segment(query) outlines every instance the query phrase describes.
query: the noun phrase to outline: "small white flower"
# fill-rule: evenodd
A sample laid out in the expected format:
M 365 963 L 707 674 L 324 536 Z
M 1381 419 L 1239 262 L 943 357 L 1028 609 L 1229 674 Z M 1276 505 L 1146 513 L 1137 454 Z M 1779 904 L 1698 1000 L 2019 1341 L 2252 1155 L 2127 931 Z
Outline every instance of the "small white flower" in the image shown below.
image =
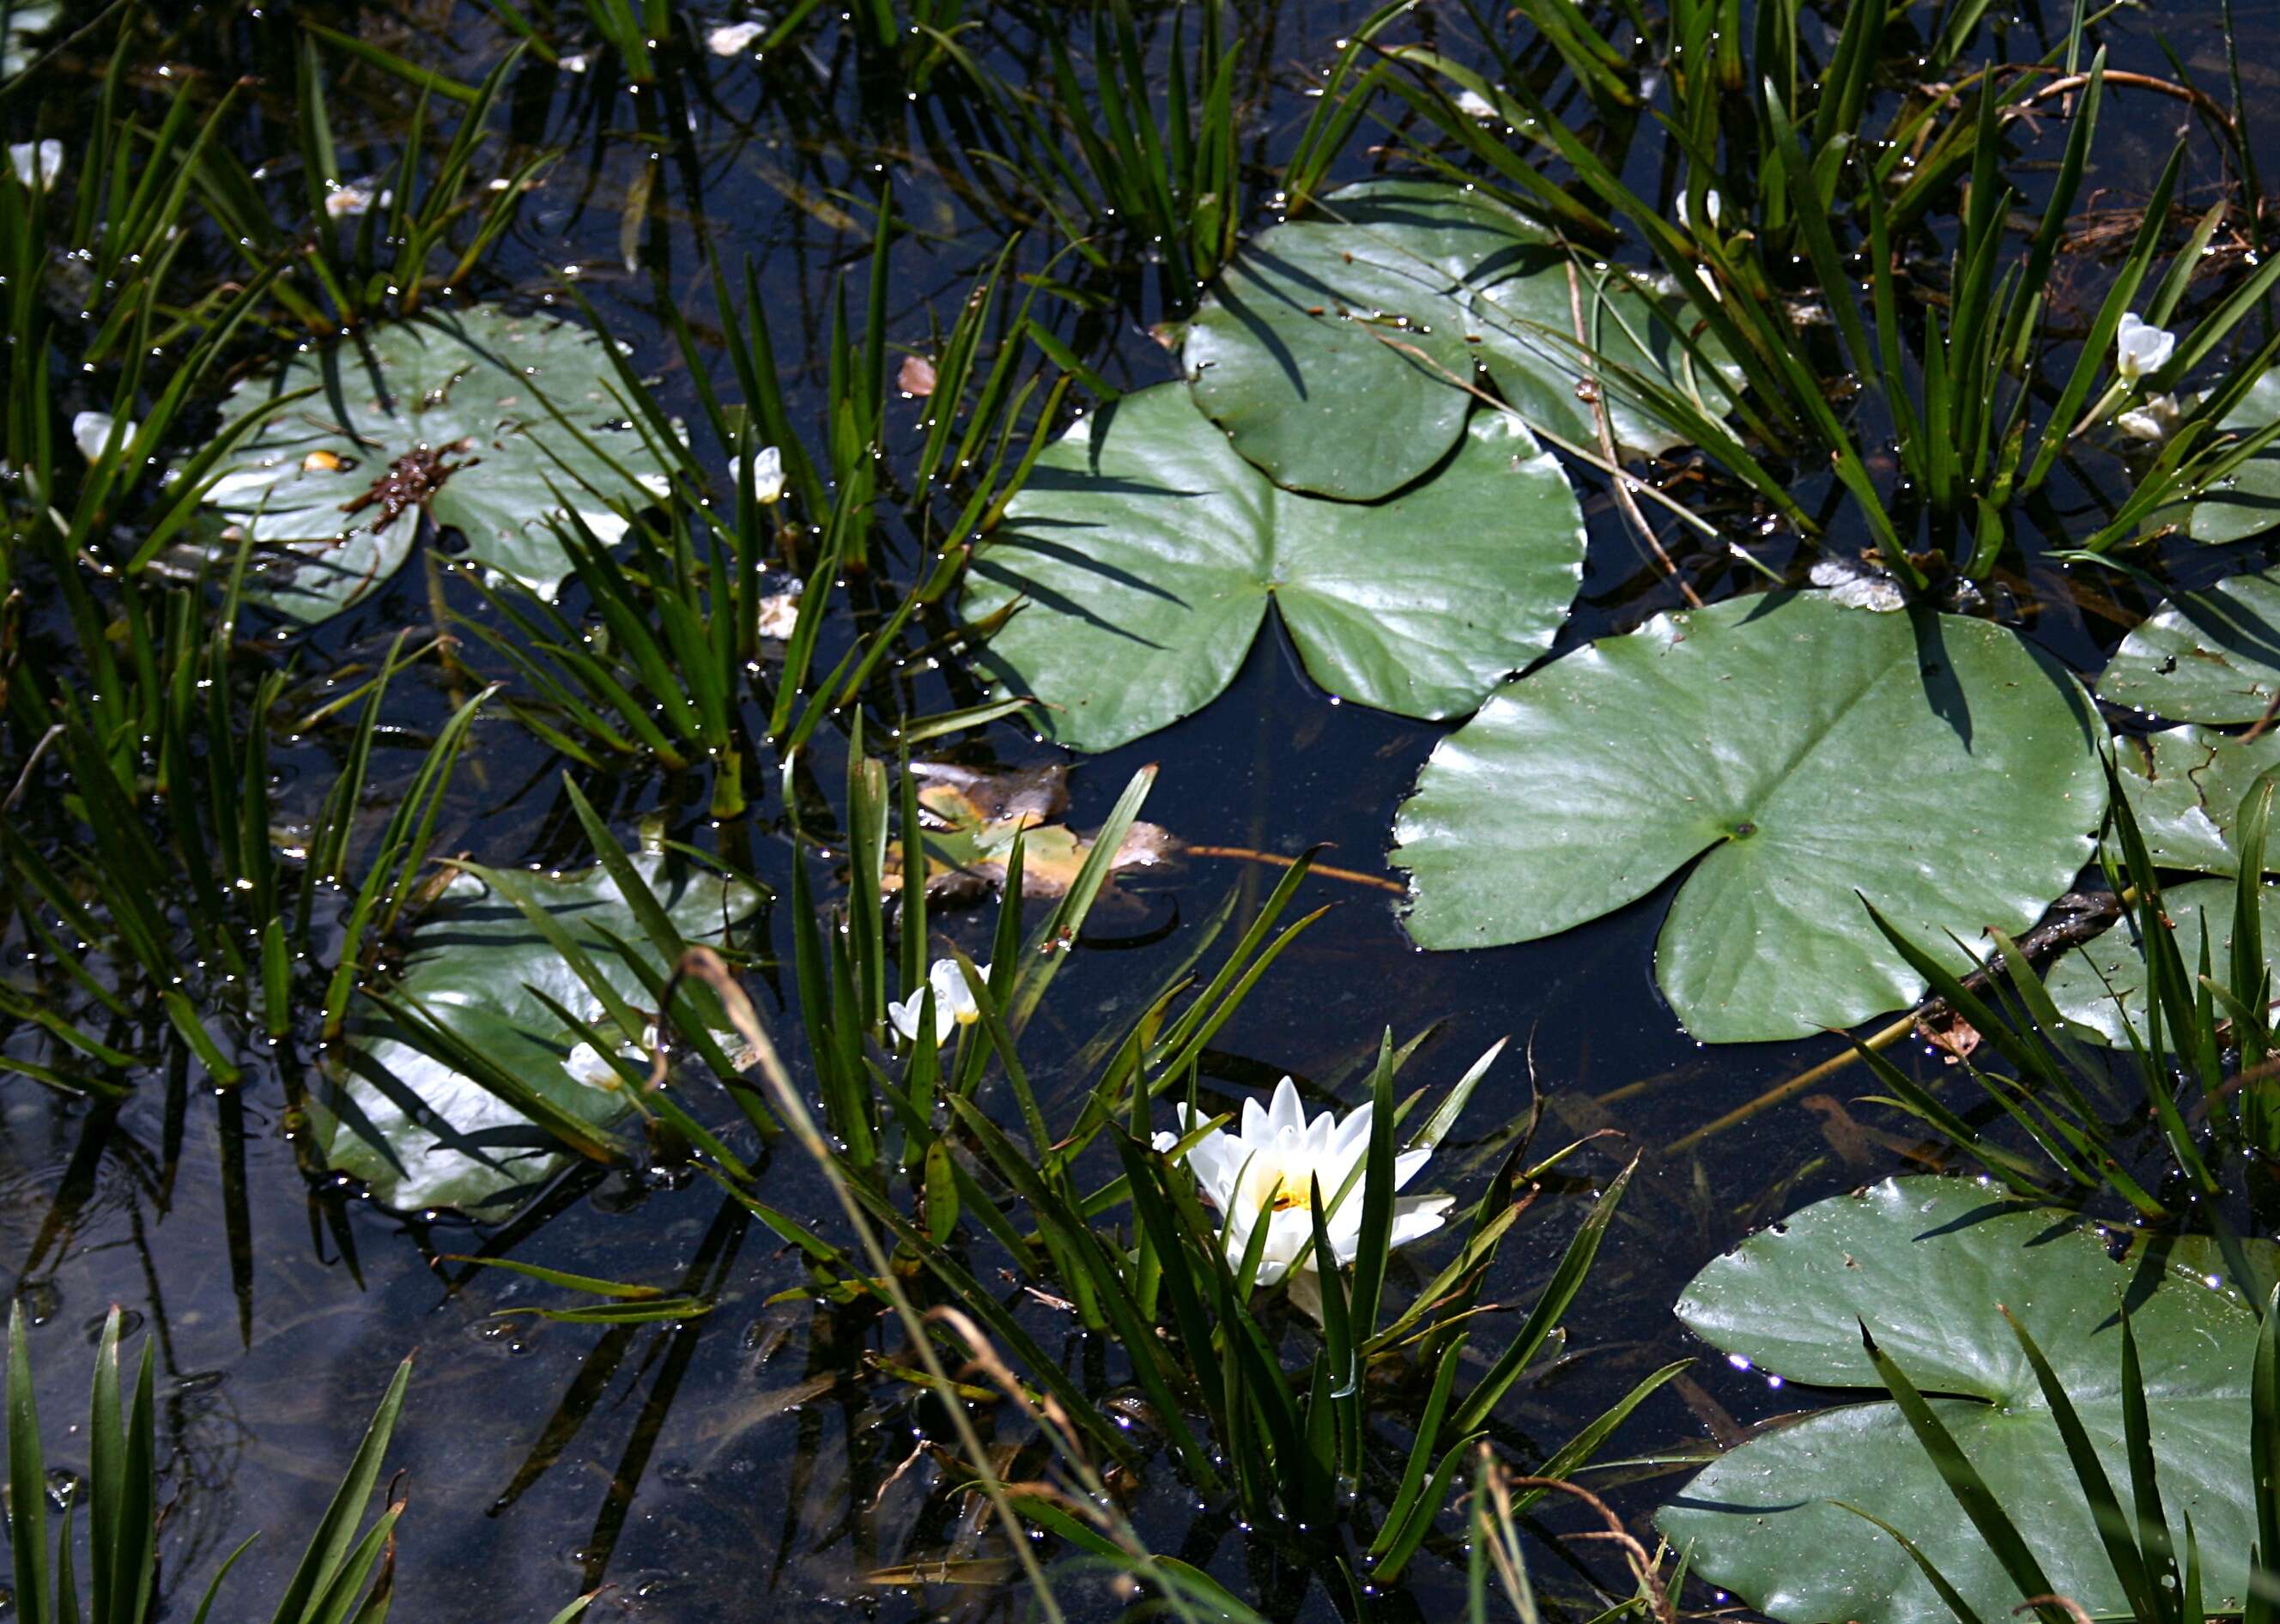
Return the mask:
M 785 481 L 782 456 L 779 448 L 772 445 L 762 448 L 753 455 L 751 474 L 756 500 L 764 504 L 772 504 L 782 499 Z
M 2156 443 L 2165 442 L 2174 431 L 2183 414 L 2179 404 L 2173 395 L 2162 394 L 2148 397 L 2137 407 L 2118 415 L 2114 423 L 2123 433 L 2134 438 Z
M 1491 102 L 1476 91 L 1467 89 L 1461 90 L 1456 98 L 1457 108 L 1464 115 L 1476 120 L 1492 120 L 1498 117 L 1497 109 Z
M 2145 324 L 2135 312 L 2123 314 L 2117 330 L 2117 368 L 2123 381 L 2132 382 L 2158 370 L 2170 359 L 2176 342 L 2174 333 Z
M 558 59 L 557 66 L 560 71 L 582 74 L 588 71 L 589 64 L 587 57 L 582 54 L 564 55 Z
M 945 1043 L 959 1027 L 973 1024 L 980 1019 L 980 1008 L 957 960 L 944 958 L 936 960 L 929 969 L 927 985 L 914 990 L 907 1000 L 888 1004 L 888 1017 L 892 1028 L 906 1043 L 917 1042 L 926 987 L 933 989 L 936 1043 Z M 990 966 L 977 964 L 976 969 L 986 982 Z
M 90 411 L 75 413 L 72 425 L 73 442 L 91 465 L 102 459 L 111 441 L 114 424 L 114 418 L 109 413 Z M 138 427 L 130 420 L 121 427 L 118 436 L 118 445 L 122 451 L 134 440 Z
M 781 642 L 789 640 L 796 628 L 804 582 L 794 579 L 783 591 L 764 595 L 759 598 L 757 612 L 757 633 L 761 639 Z
M 361 216 L 375 206 L 385 208 L 392 203 L 392 193 L 372 180 L 339 185 L 326 196 L 323 205 L 327 215 L 334 219 L 351 219 Z
M 1705 195 L 1705 212 L 1708 225 L 1714 229 L 1720 225 L 1722 200 L 1715 189 L 1707 189 Z M 1686 191 L 1681 190 L 1675 198 L 1675 212 L 1678 222 L 1683 227 L 1691 227 Z
M 757 22 L 746 21 L 716 27 L 708 33 L 706 42 L 708 50 L 716 56 L 728 58 L 743 53 L 767 30 L 765 26 Z
M 1239 1267 L 1262 1216 L 1268 1226 L 1257 1281 L 1268 1285 L 1282 1279 L 1313 1236 L 1312 1198 L 1316 1185 L 1333 1207 L 1323 1221 L 1337 1266 L 1352 1263 L 1359 1245 L 1363 1205 L 1361 1169 L 1367 1153 L 1375 1105 L 1367 1103 L 1339 1121 L 1328 1111 L 1306 1121 L 1293 1081 L 1284 1077 L 1264 1111 L 1255 1099 L 1244 1101 L 1239 1135 L 1216 1129 L 1190 1149 L 1184 1158 L 1205 1195 L 1223 1216 L 1225 1254 Z M 1453 1197 L 1410 1197 L 1396 1202 L 1390 1243 L 1397 1249 L 1438 1228 L 1453 1203 Z M 1406 1187 L 1431 1157 L 1428 1147 L 1401 1151 L 1394 1158 L 1395 1189 Z M 1205 1119 L 1191 1117 L 1184 1104 L 1179 1107 L 1182 1134 L 1156 1134 L 1154 1148 L 1167 1152 Z M 1318 1261 L 1310 1251 L 1304 1267 L 1314 1271 Z M 1355 1175 L 1353 1187 L 1339 1198 L 1349 1175 Z
M 582 1042 L 573 1048 L 563 1064 L 574 1081 L 586 1086 L 615 1090 L 624 1085 L 621 1075 L 594 1045 Z M 620 1043 L 618 1052 L 620 1058 L 645 1071 L 650 1066 L 658 1040 L 655 1024 L 646 1027 L 641 1044 Z
M 10 144 L 8 152 L 12 168 L 19 180 L 27 189 L 43 192 L 51 189 L 61 173 L 64 161 L 64 146 L 60 140 L 51 138 L 39 142 Z

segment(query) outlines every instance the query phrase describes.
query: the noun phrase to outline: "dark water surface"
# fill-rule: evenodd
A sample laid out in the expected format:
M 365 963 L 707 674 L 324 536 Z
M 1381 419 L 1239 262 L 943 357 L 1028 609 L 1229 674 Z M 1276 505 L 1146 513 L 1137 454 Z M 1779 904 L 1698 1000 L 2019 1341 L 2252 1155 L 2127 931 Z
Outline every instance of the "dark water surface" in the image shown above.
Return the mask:
M 305 1044 L 222 1100 L 195 1074 L 151 1078 L 116 1112 L 67 1103 L 19 1079 L 0 1092 L 0 1248 L 27 1306 L 54 1462 L 83 1469 L 63 1425 L 80 1410 L 95 1328 L 112 1303 L 157 1341 L 167 1516 L 161 1541 L 168 1614 L 185 1617 L 222 1553 L 260 1530 L 230 1593 L 255 1597 L 295 1556 L 398 1358 L 419 1351 L 410 1401 L 389 1459 L 406 1490 L 395 1616 L 418 1624 L 541 1618 L 597 1582 L 613 1587 L 594 1616 L 660 1620 L 1019 1614 L 1021 1588 L 869 1583 L 881 1569 L 998 1549 L 915 1440 L 905 1389 L 862 1362 L 897 1345 L 892 1328 L 770 1297 L 802 1285 L 799 1264 L 703 1182 L 576 1174 L 507 1229 L 395 1213 L 304 1180 L 282 1128 L 275 1067 L 312 1059 Z M 1651 1398 L 1606 1452 L 1669 1464 L 1611 1474 L 1616 1505 L 1638 1527 L 1715 1435 L 1799 1403 L 1691 1340 L 1668 1311 L 1691 1274 L 1751 1228 L 1809 1200 L 1911 1166 L 1856 1074 L 1671 1158 L 1652 1154 L 1835 1050 L 1834 1042 L 1704 1050 L 1682 1033 L 1652 984 L 1652 943 L 1670 890 L 1552 942 L 1435 956 L 1409 947 L 1385 891 L 1318 878 L 1301 901 L 1335 910 L 1284 956 L 1214 1046 L 1206 1081 L 1235 1099 L 1289 1073 L 1353 1098 L 1381 1028 L 1435 1031 L 1405 1080 L 1443 1089 L 1496 1038 L 1515 1039 L 1429 1179 L 1469 1200 L 1528 1102 L 1529 1069 L 1548 1100 L 1543 1148 L 1606 1128 L 1521 1221 L 1487 1296 L 1525 1309 L 1594 1190 L 1636 1151 L 1651 1153 L 1574 1313 L 1566 1351 L 1505 1406 L 1518 1437 L 1549 1450 L 1660 1364 L 1693 1356 L 1691 1376 Z M 675 96 L 528 67 L 509 98 L 515 141 L 568 148 L 475 292 L 536 296 L 566 268 L 692 419 L 695 400 L 658 311 L 669 300 L 702 327 L 713 320 L 705 256 L 753 258 L 785 360 L 808 363 L 794 417 L 818 423 L 834 281 L 863 274 L 879 180 L 921 234 L 897 248 L 894 329 L 916 346 L 1005 235 L 962 197 L 982 166 L 957 156 L 956 109 L 869 82 L 828 27 L 760 66 L 697 55 Z M 1443 729 L 1326 700 L 1270 632 L 1227 696 L 1194 720 L 1075 769 L 1074 824 L 1090 828 L 1140 764 L 1161 768 L 1145 814 L 1192 843 L 1290 853 L 1330 842 L 1326 861 L 1379 875 L 1393 812 Z M 1128 1013 L 1232 889 L 1244 919 L 1275 878 L 1260 865 L 1201 857 L 1141 878 L 1098 913 L 1033 1031 L 1031 1069 L 1048 1093 L 1083 1085 L 1060 1062 L 1111 1016 Z M 583 864 L 554 758 L 497 712 L 482 723 L 436 847 L 497 863 Z M 1312 105 L 1305 88 L 1367 7 L 1294 1 L 1235 7 L 1248 43 L 1246 159 L 1279 161 Z M 501 1307 L 562 1300 L 551 1288 L 440 1259 L 484 1248 L 536 1264 L 718 1294 L 708 1318 L 620 1329 L 493 1317 Z M 1253 1559 L 1240 1530 L 1203 1516 L 1160 1469 L 1132 1507 L 1142 1533 L 1277 1612 L 1329 1618 L 1329 1594 Z M 709 826 L 701 786 L 644 777 L 582 780 L 615 823 L 660 812 L 674 835 L 726 849 L 775 884 L 790 872 L 772 771 L 767 801 L 737 830 Z M 1069 336 L 1120 387 L 1174 375 L 1149 327 L 1167 312 L 1153 269 L 1092 278 L 1102 307 Z M 1676 603 L 1587 481 L 1592 551 L 1568 647 Z M 437 4 L 324 15 L 466 80 L 510 43 L 479 9 Z M 2099 611 L 2103 592 L 2143 613 L 2138 589 L 2046 573 L 2016 624 L 2072 666 L 2092 670 L 2125 627 Z M 2168 76 L 2160 30 L 2205 85 L 2224 82 L 2218 7 L 2195 4 L 2128 14 L 2101 30 L 2116 65 Z M 2176 138 L 2177 103 L 2122 95 L 2099 133 L 2099 206 L 2127 211 Z M 429 610 L 419 570 L 314 638 L 304 673 L 365 662 Z M 287 19 L 241 17 L 188 27 L 185 56 L 292 84 Z M 343 144 L 381 169 L 407 110 L 400 84 L 350 71 L 334 93 Z M 377 787 L 399 789 L 451 696 L 421 666 L 400 680 Z M 1015 73 L 1036 58 L 1022 8 L 984 9 L 972 47 Z M 1460 1595 L 1444 1546 L 1414 1566 L 1393 1616 L 1447 1614 Z M 337 758 L 318 739 L 281 756 L 287 807 L 313 816 Z M 821 1220 L 830 1197 L 789 1146 L 765 1175 L 773 1204 Z M 11 139 L 67 128 L 76 78 L 11 108 Z M 1106 1350 L 1035 1314 L 1048 1349 L 1107 1373 Z M 2241 65 L 2253 109 L 2274 89 L 2269 23 Z M 1444 50 L 1481 60 L 1460 7 L 1426 8 Z M 2030 192 L 2064 135 L 2053 116 L 2013 168 Z M 2013 30 L 2011 58 L 2031 58 L 2063 20 L 2030 15 Z M 1535 1554 L 1554 1596 L 1586 1593 L 1550 1543 Z M 970 952 L 987 953 L 980 912 L 934 920 Z M 1026 766 L 1055 754 L 1000 727 L 998 758 Z M 2190 205 L 2214 196 L 2215 158 L 2197 137 Z M 2279 119 L 2253 128 L 2266 173 L 2280 173 Z M 1097 1581 L 1071 1581 L 1078 1612 L 1121 1607 Z M 628 229 L 626 200 L 654 163 L 651 200 Z M 1503 1313 L 1474 1335 L 1491 1348 L 1519 1322 Z M 2074 489 L 2057 503 L 2086 519 L 2100 493 Z M 2094 302 L 2104 266 L 2068 263 Z M 840 743 L 825 744 L 814 770 L 834 782 Z M 289 119 L 289 89 L 270 90 L 266 116 Z

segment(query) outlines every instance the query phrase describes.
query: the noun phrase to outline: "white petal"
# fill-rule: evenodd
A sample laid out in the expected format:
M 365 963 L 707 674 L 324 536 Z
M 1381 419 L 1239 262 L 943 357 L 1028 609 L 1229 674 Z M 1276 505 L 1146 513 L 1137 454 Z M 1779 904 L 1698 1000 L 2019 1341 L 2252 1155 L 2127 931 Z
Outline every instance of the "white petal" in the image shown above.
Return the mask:
M 1268 1120 L 1277 1128 L 1287 1128 L 1295 1132 L 1303 1128 L 1305 1125 L 1303 1108 L 1293 1080 L 1286 1074 L 1277 1085 L 1268 1108 Z
M 2176 346 L 2176 335 L 2143 322 L 2133 312 L 2122 316 L 2116 333 L 2117 368 L 2124 381 L 2134 381 L 2161 367 L 2170 358 Z
M 1348 1115 L 1336 1129 L 1329 1148 L 1331 1154 L 1342 1154 L 1351 1147 L 1358 1145 L 1366 1146 L 1374 1120 L 1374 1101 L 1367 1102 Z
M 583 1085 L 594 1087 L 608 1086 L 619 1081 L 616 1072 L 591 1044 L 582 1042 L 574 1047 L 566 1059 L 565 1067 L 574 1080 Z
M 1397 1203 L 1389 1245 L 1398 1249 L 1441 1228 L 1455 1201 L 1452 1197 L 1406 1197 Z
M 784 484 L 784 472 L 782 454 L 778 447 L 770 446 L 760 449 L 753 457 L 752 477 L 756 500 L 763 504 L 774 504 L 782 498 Z
M 1268 1115 L 1260 1106 L 1255 1098 L 1245 1098 L 1241 1111 L 1238 1136 L 1246 1143 L 1263 1144 L 1271 1138 Z
M 28 189 L 44 192 L 51 189 L 62 170 L 65 154 L 62 141 L 51 138 L 38 142 L 10 144 L 8 152 L 11 166 L 19 181 Z
M 81 412 L 73 417 L 72 427 L 74 443 L 89 463 L 93 463 L 103 458 L 112 437 L 115 420 L 111 414 L 98 412 Z M 123 450 L 134 437 L 137 427 L 130 420 L 118 435 L 118 445 Z
M 749 21 L 715 27 L 706 36 L 707 50 L 716 56 L 728 58 L 743 54 L 767 30 L 763 24 Z
M 763 639 L 778 642 L 787 642 L 796 631 L 803 582 L 794 580 L 784 591 L 763 596 L 759 602 L 756 619 L 757 635 Z
M 1396 1157 L 1394 1167 L 1394 1186 L 1397 1190 L 1404 1189 L 1429 1159 L 1432 1152 L 1429 1147 L 1398 1153 Z
M 328 217 L 338 219 L 359 217 L 370 211 L 377 201 L 384 207 L 390 200 L 389 195 L 376 188 L 374 182 L 366 181 L 342 185 L 328 192 L 322 204 Z
M 1198 1143 L 1187 1154 L 1186 1161 L 1208 1199 L 1223 1212 L 1229 1210 L 1240 1165 L 1236 1143 L 1221 1133 L 1214 1132 Z

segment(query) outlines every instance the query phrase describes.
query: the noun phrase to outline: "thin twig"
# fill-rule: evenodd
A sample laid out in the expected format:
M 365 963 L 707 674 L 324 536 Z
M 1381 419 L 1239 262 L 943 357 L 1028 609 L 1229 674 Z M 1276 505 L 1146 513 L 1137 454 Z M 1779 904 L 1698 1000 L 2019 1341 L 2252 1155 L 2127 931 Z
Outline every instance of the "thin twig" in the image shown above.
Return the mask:
M 2222 127 L 2237 141 L 2239 134 L 2231 115 L 2201 90 L 2138 72 L 2108 69 L 2102 75 L 2107 84 L 2153 90 L 2188 103 Z M 2090 75 L 2076 73 L 2061 77 L 2030 95 L 2021 105 L 2028 105 L 2088 86 Z M 2024 72 L 2044 71 L 2041 64 L 2017 64 L 1998 68 L 1997 72 Z
M 1768 1108 L 1806 1093 L 1830 1075 L 1855 1063 L 1860 1051 L 1850 1048 L 1772 1088 L 1749 1102 L 1671 1143 L 1664 1150 L 1665 1156 L 1675 1156 L 1745 1121 Z M 1912 1012 L 1863 1040 L 1863 1048 L 1878 1052 L 1906 1036 L 1916 1025 L 1918 1015 Z
M 12 812 L 23 797 L 41 758 L 53 742 L 65 732 L 64 723 L 56 723 L 50 727 L 30 751 L 13 788 L 4 802 L 0 802 L 0 813 Z
M 1179 848 L 1185 855 L 1258 862 L 1284 867 L 1293 866 L 1299 859 L 1248 847 L 1188 844 Z M 1383 889 L 1398 896 L 1406 896 L 1406 886 L 1390 878 L 1316 863 L 1309 867 L 1308 874 Z
M 1612 477 L 1612 488 L 1618 511 L 1638 539 L 1644 543 L 1692 608 L 1701 608 L 1704 601 L 1681 573 L 1641 512 L 1631 489 L 1632 479 L 1621 470 L 1603 389 L 1596 374 L 1589 371 L 1592 351 L 1583 314 L 1579 272 L 1572 254 L 1565 262 L 1572 323 L 1584 372 L 1579 374 L 1579 394 L 1588 397 L 1601 451 L 1609 467 L 1618 469 Z
M 1554 1489 L 1581 1499 L 1607 1524 L 1604 1531 L 1589 1531 L 1568 1536 L 1571 1538 L 1605 1540 L 1621 1546 L 1631 1566 L 1652 1617 L 1662 1624 L 1669 1624 L 1675 1615 L 1668 1591 L 1650 1554 L 1608 1505 L 1590 1490 L 1564 1479 L 1519 1475 L 1506 1477 L 1500 1472 L 1491 1476 L 1491 1483 L 1525 1489 Z

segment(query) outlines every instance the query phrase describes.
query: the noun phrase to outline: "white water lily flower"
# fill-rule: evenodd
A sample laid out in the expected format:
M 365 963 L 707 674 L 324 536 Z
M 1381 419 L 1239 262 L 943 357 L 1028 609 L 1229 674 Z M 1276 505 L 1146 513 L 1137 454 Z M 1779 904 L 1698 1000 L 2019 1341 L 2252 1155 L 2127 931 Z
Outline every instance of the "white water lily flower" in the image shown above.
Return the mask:
M 72 425 L 73 441 L 91 465 L 102 458 L 111 440 L 115 419 L 109 413 L 89 411 L 75 414 Z M 137 431 L 137 426 L 130 420 L 124 425 L 118 436 L 118 444 L 122 450 L 132 442 Z
M 735 57 L 746 51 L 766 30 L 765 26 L 757 22 L 746 21 L 716 27 L 710 31 L 706 39 L 707 48 L 714 55 L 724 58 Z
M 2184 412 L 2174 395 L 2163 394 L 2149 397 L 2135 408 L 2119 414 L 2114 420 L 2117 427 L 2131 437 L 2156 443 L 2165 442 L 2174 431 Z
M 1366 1103 L 1340 1121 L 1327 1111 L 1306 1121 L 1293 1080 L 1284 1077 L 1264 1111 L 1255 1099 L 1244 1101 L 1239 1135 L 1216 1129 L 1190 1149 L 1184 1158 L 1205 1195 L 1223 1217 L 1225 1252 L 1230 1262 L 1240 1267 L 1262 1215 L 1268 1226 L 1257 1280 L 1263 1285 L 1281 1281 L 1313 1236 L 1312 1195 L 1317 1185 L 1333 1209 L 1325 1215 L 1326 1231 L 1337 1266 L 1352 1264 L 1358 1251 L 1364 1202 L 1360 1170 L 1367 1158 L 1375 1106 Z M 1438 1228 L 1453 1203 L 1453 1197 L 1410 1197 L 1397 1199 L 1389 1243 L 1397 1249 Z M 1396 1154 L 1393 1182 L 1397 1190 L 1406 1186 L 1429 1160 L 1432 1151 L 1427 1146 Z M 1184 1104 L 1179 1107 L 1182 1134 L 1159 1133 L 1153 1137 L 1158 1151 L 1167 1151 L 1205 1118 L 1192 1117 Z M 1342 1201 L 1338 1194 L 1351 1174 L 1355 1181 Z M 1309 1251 L 1304 1268 L 1314 1271 L 1318 1260 Z
M 11 165 L 19 181 L 28 189 L 44 192 L 51 189 L 61 173 L 65 154 L 62 141 L 51 138 L 35 142 L 12 143 L 8 149 Z
M 976 1022 L 980 1017 L 980 1008 L 957 960 L 936 959 L 929 969 L 927 985 L 934 990 L 935 1034 L 937 1045 L 946 1043 L 957 1028 Z M 888 1015 L 890 1025 L 905 1042 L 916 1043 L 926 988 L 921 986 L 905 1001 L 888 1003 Z M 976 965 L 976 970 L 986 981 L 990 972 L 987 965 Z
M 2118 371 L 2123 381 L 2132 382 L 2160 369 L 2169 360 L 2177 341 L 2174 333 L 2145 324 L 2135 312 L 2123 314 L 2116 334 Z
M 772 445 L 762 448 L 755 453 L 752 461 L 751 475 L 756 500 L 764 504 L 772 504 L 782 499 L 785 481 L 782 456 L 779 448 Z

